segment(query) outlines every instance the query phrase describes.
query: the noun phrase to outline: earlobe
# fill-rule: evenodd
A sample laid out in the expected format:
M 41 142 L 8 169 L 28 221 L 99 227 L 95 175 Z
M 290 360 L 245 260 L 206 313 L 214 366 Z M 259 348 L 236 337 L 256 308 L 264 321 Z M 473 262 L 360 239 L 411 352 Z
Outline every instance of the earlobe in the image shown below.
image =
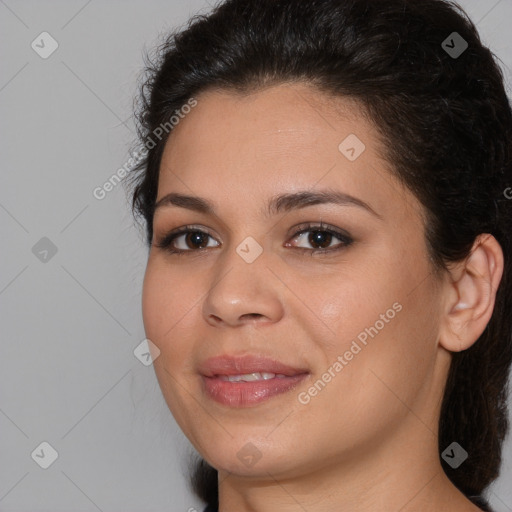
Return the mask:
M 476 342 L 485 329 L 492 315 L 497 291 L 503 272 L 503 253 L 500 245 L 492 235 L 484 234 L 478 236 L 468 257 L 449 271 L 449 279 L 446 283 L 444 317 L 441 324 L 440 343 L 447 350 L 457 352 L 468 349 Z

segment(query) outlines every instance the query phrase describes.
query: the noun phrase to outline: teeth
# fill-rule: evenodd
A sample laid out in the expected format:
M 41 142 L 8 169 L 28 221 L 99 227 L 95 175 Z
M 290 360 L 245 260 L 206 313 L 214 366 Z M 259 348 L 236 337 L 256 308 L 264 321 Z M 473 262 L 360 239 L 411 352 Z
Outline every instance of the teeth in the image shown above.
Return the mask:
M 221 380 L 233 382 L 246 381 L 246 382 L 272 379 L 276 377 L 279 378 L 283 378 L 286 376 L 281 374 L 276 374 L 268 372 L 257 372 L 253 373 L 238 375 L 229 375 L 231 376 L 222 375 L 218 376 Z

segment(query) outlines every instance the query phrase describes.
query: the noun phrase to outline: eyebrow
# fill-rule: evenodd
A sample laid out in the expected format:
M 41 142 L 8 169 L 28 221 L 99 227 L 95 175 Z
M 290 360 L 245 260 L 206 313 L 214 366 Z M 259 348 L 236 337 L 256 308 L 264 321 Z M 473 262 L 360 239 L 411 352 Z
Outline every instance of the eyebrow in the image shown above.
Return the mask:
M 382 220 L 382 217 L 372 207 L 362 200 L 345 193 L 338 191 L 328 190 L 311 192 L 313 191 L 304 190 L 292 193 L 281 194 L 271 198 L 264 213 L 269 216 L 276 215 L 280 213 L 315 205 L 322 204 L 335 204 L 343 206 L 357 206 L 367 211 Z M 155 205 L 154 211 L 160 208 L 168 206 L 175 206 L 206 214 L 215 215 L 215 208 L 214 204 L 204 198 L 176 193 L 169 193 L 161 198 Z

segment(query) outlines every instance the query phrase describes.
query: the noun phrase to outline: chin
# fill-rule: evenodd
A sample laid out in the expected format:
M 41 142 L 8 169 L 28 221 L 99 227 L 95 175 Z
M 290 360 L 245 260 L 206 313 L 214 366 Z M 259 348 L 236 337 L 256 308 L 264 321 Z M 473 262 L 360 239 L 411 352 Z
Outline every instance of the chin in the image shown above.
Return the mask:
M 218 470 L 241 476 L 252 477 L 263 477 L 268 478 L 269 474 L 273 476 L 280 474 L 301 473 L 298 469 L 299 461 L 295 461 L 291 454 L 297 453 L 295 448 L 289 446 L 270 444 L 268 439 L 253 437 L 246 435 L 229 440 L 225 445 L 217 443 L 209 452 L 203 451 L 203 456 L 209 464 Z

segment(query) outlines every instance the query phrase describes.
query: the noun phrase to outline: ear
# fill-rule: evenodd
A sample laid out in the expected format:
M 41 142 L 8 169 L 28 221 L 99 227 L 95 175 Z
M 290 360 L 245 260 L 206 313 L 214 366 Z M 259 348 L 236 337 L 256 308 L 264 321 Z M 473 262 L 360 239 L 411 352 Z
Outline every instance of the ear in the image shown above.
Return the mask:
M 457 352 L 468 349 L 476 342 L 485 329 L 492 315 L 497 291 L 503 272 L 504 261 L 502 247 L 491 234 L 482 234 L 477 237 L 467 258 L 450 268 L 445 285 L 443 317 L 440 328 L 440 344 L 446 349 L 453 352 Z

